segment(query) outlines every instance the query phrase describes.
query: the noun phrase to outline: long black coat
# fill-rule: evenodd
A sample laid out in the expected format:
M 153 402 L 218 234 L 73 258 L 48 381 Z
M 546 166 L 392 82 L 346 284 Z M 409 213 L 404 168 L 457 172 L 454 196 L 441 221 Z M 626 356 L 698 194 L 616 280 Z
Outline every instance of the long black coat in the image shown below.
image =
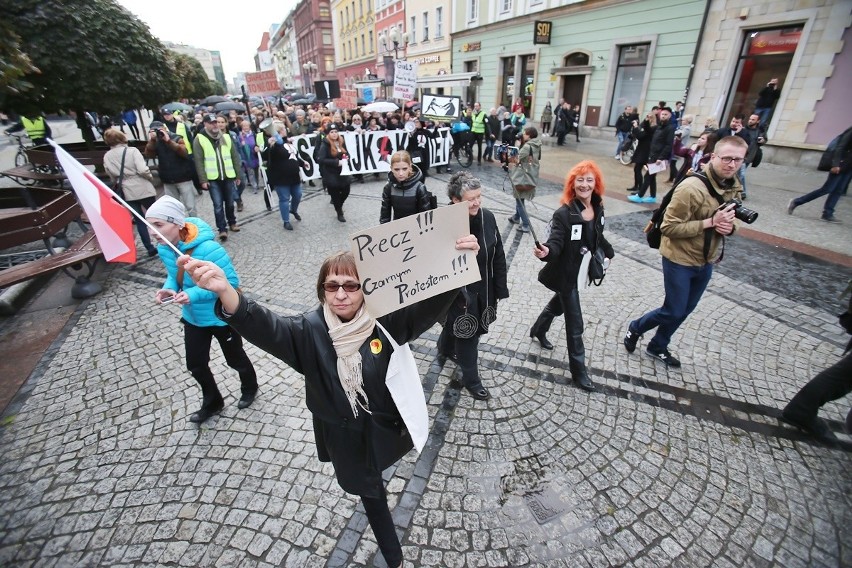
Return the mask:
M 342 188 L 351 185 L 350 176 L 346 175 L 342 175 L 342 167 L 339 158 L 331 155 L 330 144 L 327 136 L 322 142 L 319 150 L 317 160 L 323 182 L 326 187 Z
M 582 259 L 581 249 L 585 247 L 593 252 L 602 246 L 606 258 L 614 258 L 614 249 L 603 235 L 605 221 L 604 210 L 600 196 L 592 194 L 592 206 L 595 212 L 592 231 L 587 230 L 588 224 L 582 217 L 582 212 L 585 208 L 577 199 L 562 206 L 553 213 L 550 236 L 545 244 L 550 251 L 542 260 L 548 264 L 539 273 L 539 281 L 549 289 L 556 292 L 564 293 L 577 288 L 578 273 Z
M 633 129 L 633 136 L 638 142 L 632 158 L 631 162 L 635 164 L 644 164 L 648 163 L 650 153 L 651 141 L 657 126 L 651 126 L 646 119 L 637 127 Z
M 497 300 L 509 298 L 506 261 L 502 242 L 493 213 L 481 207 L 476 217 L 470 217 L 470 230 L 477 238 L 480 248 L 476 258 L 481 277 L 480 281 L 467 285 L 457 297 L 447 313 L 447 325 L 452 325 L 459 316 L 468 314 L 478 319 L 477 335 L 487 334 L 489 320 L 483 320 L 483 314 L 492 313 L 496 316 Z
M 385 422 L 401 422 L 400 414 L 385 383 L 388 365 L 393 351 L 385 335 L 376 327 L 360 348 L 364 386 L 372 416 L 362 410 L 354 417 L 337 372 L 337 358 L 321 308 L 311 312 L 294 316 L 280 316 L 241 295 L 239 308 L 229 317 L 224 316 L 220 301 L 216 303 L 216 314 L 248 341 L 274 356 L 305 376 L 306 404 L 312 415 L 319 460 L 333 463 L 337 480 L 343 490 L 351 494 L 379 497 L 381 489 L 381 472 L 378 465 L 396 457 L 382 454 L 387 448 L 373 446 L 368 429 L 375 416 L 382 416 Z M 452 290 L 382 317 L 378 320 L 400 345 L 416 338 L 442 318 L 449 305 L 458 294 L 458 290 Z M 370 345 L 377 339 L 381 347 L 378 353 Z

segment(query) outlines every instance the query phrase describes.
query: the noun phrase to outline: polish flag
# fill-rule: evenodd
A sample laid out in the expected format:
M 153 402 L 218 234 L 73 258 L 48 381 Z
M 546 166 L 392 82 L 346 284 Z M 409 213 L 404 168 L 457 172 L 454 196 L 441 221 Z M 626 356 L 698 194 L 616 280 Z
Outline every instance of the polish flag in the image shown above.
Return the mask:
M 79 202 L 82 206 L 94 231 L 105 258 L 109 262 L 136 263 L 136 248 L 131 215 L 125 207 L 113 199 L 114 192 L 106 185 L 56 143 L 49 139 L 50 144 L 54 147 L 58 160 L 74 190 Z

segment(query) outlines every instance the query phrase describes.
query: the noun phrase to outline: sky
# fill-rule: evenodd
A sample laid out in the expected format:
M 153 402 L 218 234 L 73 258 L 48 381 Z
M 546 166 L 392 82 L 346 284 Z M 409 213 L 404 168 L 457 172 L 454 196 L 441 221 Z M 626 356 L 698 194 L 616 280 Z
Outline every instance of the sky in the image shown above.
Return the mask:
M 152 34 L 163 42 L 168 41 L 220 52 L 226 78 L 230 83 L 238 72 L 255 72 L 254 57 L 263 35 L 275 23 L 280 24 L 296 4 L 296 0 L 253 0 L 249 2 L 236 2 L 232 0 L 117 0 L 118 3 L 147 24 Z

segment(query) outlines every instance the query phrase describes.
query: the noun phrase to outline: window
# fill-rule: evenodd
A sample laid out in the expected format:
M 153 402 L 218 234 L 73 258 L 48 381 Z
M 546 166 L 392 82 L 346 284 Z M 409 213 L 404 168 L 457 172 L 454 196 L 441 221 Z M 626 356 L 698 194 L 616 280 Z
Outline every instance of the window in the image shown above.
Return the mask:
M 369 29 L 369 39 L 370 53 L 372 54 L 374 51 L 375 42 L 374 41 L 373 31 Z
M 468 21 L 476 21 L 478 18 L 478 0 L 469 0 L 468 9 Z
M 620 45 L 616 77 L 611 104 L 608 124 L 613 127 L 616 120 L 626 106 L 630 105 L 635 107 L 642 97 L 642 89 L 648 61 L 648 52 L 651 44 Z M 581 54 L 571 54 L 566 59 L 566 64 L 575 65 L 579 62 L 588 65 L 588 58 L 585 59 L 585 63 L 573 57 Z
M 512 9 L 512 0 L 501 0 L 500 3 L 500 12 L 503 14 L 510 12 Z
M 332 45 L 332 32 L 329 30 L 323 30 L 322 33 L 322 37 L 323 45 Z
M 365 35 L 361 33 L 361 52 L 362 56 L 366 56 L 367 52 L 366 51 L 365 39 Z
M 320 18 L 330 18 L 331 16 L 329 5 L 330 4 L 324 3 L 319 5 L 319 14 Z
M 443 7 L 439 5 L 436 9 L 436 17 L 435 35 L 436 39 L 443 37 L 443 32 L 442 17 Z
M 335 71 L 334 59 L 334 55 L 327 55 L 325 56 L 324 57 L 326 73 Z
M 348 48 L 350 56 L 350 58 L 355 58 L 355 53 L 353 50 L 352 42 L 350 39 L 348 43 Z
M 429 41 L 429 12 L 423 12 L 423 41 Z
M 411 15 L 410 21 L 409 32 L 410 36 L 409 39 L 410 43 L 415 44 L 416 42 L 416 17 Z

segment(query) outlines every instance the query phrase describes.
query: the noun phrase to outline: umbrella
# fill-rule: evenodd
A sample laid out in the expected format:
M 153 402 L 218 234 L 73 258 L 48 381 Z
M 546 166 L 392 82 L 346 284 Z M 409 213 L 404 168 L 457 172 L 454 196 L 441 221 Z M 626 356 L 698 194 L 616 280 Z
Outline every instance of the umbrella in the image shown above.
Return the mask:
M 386 112 L 392 112 L 397 110 L 400 108 L 394 103 L 386 101 L 376 102 L 365 105 L 361 110 L 368 112 L 377 112 L 381 113 Z
M 166 110 L 184 112 L 190 112 L 194 110 L 193 106 L 178 102 L 171 102 L 161 106 L 161 110 Z
M 205 105 L 214 105 L 218 103 L 227 102 L 230 100 L 223 96 L 218 96 L 214 95 L 212 96 L 208 96 L 200 102 Z
M 213 110 L 220 111 L 231 111 L 229 110 L 243 111 L 246 109 L 245 105 L 241 103 L 227 101 L 216 103 Z
M 299 105 L 306 105 L 311 103 L 312 102 L 305 98 L 301 98 L 295 100 L 289 101 L 292 103 L 290 104 Z

